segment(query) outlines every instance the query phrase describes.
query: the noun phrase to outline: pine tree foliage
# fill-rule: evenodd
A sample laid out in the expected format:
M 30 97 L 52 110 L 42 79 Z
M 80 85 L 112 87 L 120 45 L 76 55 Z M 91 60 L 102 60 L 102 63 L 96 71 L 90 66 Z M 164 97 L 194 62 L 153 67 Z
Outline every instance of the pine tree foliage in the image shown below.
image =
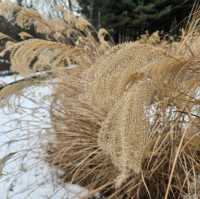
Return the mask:
M 91 0 L 93 1 L 85 0 L 78 0 L 79 3 L 82 9 L 82 13 L 86 15 L 95 26 L 102 26 L 112 31 L 115 39 L 119 41 L 124 40 L 128 40 L 136 37 L 140 34 L 147 30 L 151 32 L 158 30 L 171 31 L 176 33 L 179 28 L 186 21 L 185 16 L 188 16 L 195 1 L 193 0 L 173 0 L 175 1 L 167 0 L 121 0 L 117 1 L 113 0 L 103 0 L 105 1 L 97 0 Z

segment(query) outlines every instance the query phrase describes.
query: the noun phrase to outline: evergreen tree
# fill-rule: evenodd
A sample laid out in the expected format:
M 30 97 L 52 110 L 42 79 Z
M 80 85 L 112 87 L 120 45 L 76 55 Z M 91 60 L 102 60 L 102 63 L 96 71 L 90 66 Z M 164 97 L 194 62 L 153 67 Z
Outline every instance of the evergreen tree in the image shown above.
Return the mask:
M 81 12 L 86 16 L 87 16 L 94 26 L 98 27 L 102 26 L 108 29 L 112 32 L 114 37 L 116 41 L 127 40 L 135 38 L 146 30 L 148 30 L 151 32 L 158 30 L 162 30 L 166 32 L 170 32 L 175 33 L 183 22 L 189 14 L 195 1 L 196 0 L 116 0 L 78 0 L 81 8 Z

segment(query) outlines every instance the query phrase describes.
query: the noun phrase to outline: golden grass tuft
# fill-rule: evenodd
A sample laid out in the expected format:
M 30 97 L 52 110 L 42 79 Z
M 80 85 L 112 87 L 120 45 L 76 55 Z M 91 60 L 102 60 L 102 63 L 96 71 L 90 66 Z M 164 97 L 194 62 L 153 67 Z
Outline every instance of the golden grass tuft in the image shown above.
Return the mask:
M 10 2 L 0 2 L 0 15 L 5 17 L 6 19 L 11 20 L 15 19 L 15 18 L 17 14 L 21 9 L 20 6 L 19 6 L 16 4 L 14 4 Z
M 30 72 L 37 72 L 43 70 L 49 70 L 57 67 L 61 67 L 86 61 L 86 65 L 89 65 L 91 61 L 94 61 L 98 56 L 102 54 L 110 48 L 112 44 L 109 40 L 112 40 L 108 32 L 104 29 L 100 30 L 98 35 L 94 27 L 84 18 L 76 16 L 72 13 L 65 10 L 62 11 L 64 16 L 64 19 L 47 19 L 42 17 L 37 11 L 30 9 L 18 6 L 16 4 L 8 3 L 0 3 L 0 18 L 3 18 L 3 23 L 0 22 L 0 27 L 5 31 L 7 31 L 4 20 L 9 26 L 9 34 L 18 41 L 23 41 L 25 42 L 20 42 L 15 45 L 10 45 L 8 46 L 4 45 L 5 51 L 1 53 L 1 56 L 10 62 L 12 66 L 12 70 L 19 72 L 23 74 Z
M 22 8 L 21 7 L 21 11 L 17 14 L 16 19 L 16 24 L 21 28 L 27 31 L 32 32 L 37 36 L 37 34 L 44 34 L 44 35 L 49 33 L 51 31 L 51 27 L 49 26 L 48 21 L 43 18 L 42 17 L 38 12 L 30 9 Z
M 99 58 L 96 62 L 89 70 L 87 75 L 89 79 L 90 85 L 89 89 L 91 94 L 90 93 L 90 97 L 95 105 L 105 110 L 109 111 L 116 102 L 129 87 L 136 82 L 141 79 L 143 75 L 142 70 L 147 70 L 150 65 L 154 65 L 159 64 L 161 60 L 167 56 L 167 52 L 165 53 L 159 49 L 154 48 L 149 45 L 140 44 L 136 43 L 126 43 L 116 46 L 106 53 L 106 55 Z
M 160 32 L 158 31 L 155 32 L 151 34 L 150 35 L 148 31 L 146 31 L 145 34 L 141 35 L 138 41 L 139 42 L 144 44 L 157 45 L 161 44 L 161 43 L 166 41 L 162 39 L 161 40 Z
M 33 72 L 38 72 L 51 70 L 55 70 L 59 68 L 64 68 L 71 65 L 86 65 L 90 64 L 90 60 L 88 56 L 84 51 L 79 48 L 72 47 L 72 46 L 56 42 L 49 41 L 38 39 L 30 39 L 25 41 L 19 42 L 9 47 L 2 52 L 2 56 L 9 54 L 11 65 L 11 69 L 13 72 L 17 72 L 21 74 L 27 74 Z
M 56 134 L 55 140 L 49 145 L 47 161 L 51 165 L 64 171 L 62 178 L 64 182 L 76 183 L 89 189 L 90 193 L 88 197 L 95 196 L 98 192 L 103 197 L 110 199 L 161 199 L 166 199 L 200 197 L 200 102 L 200 76 L 199 35 L 193 28 L 183 37 L 181 42 L 172 44 L 161 41 L 158 32 L 147 38 L 143 38 L 145 42 L 126 43 L 110 48 L 110 41 L 106 39 L 109 34 L 103 28 L 99 32 L 98 37 L 92 26 L 84 19 L 74 16 L 69 12 L 63 11 L 65 20 L 56 25 L 56 21 L 42 23 L 42 18 L 36 13 L 27 10 L 17 11 L 17 23 L 26 29 L 31 29 L 32 23 L 37 24 L 34 30 L 38 32 L 44 31 L 49 40 L 54 39 L 59 42 L 48 41 L 40 39 L 31 39 L 11 45 L 0 55 L 9 55 L 12 66 L 11 70 L 24 74 L 31 72 L 52 71 L 75 64 L 81 66 L 62 74 L 60 81 L 55 89 L 54 98 L 51 108 L 51 114 L 52 124 Z M 18 88 L 12 85 L 2 90 L 0 97 L 4 98 L 10 96 L 10 92 L 17 92 L 32 83 L 32 78 L 28 82 L 22 81 Z M 101 47 L 104 55 L 100 57 L 92 65 L 91 52 L 96 56 L 101 54 Z M 58 43 L 69 37 L 72 45 Z M 62 24 L 70 29 L 63 30 Z M 51 32 L 53 26 L 56 31 Z
M 18 34 L 21 40 L 26 40 L 31 39 L 34 37 L 32 35 L 26 32 L 21 32 Z
M 104 113 L 93 108 L 79 96 L 84 92 L 84 84 L 80 78 L 81 74 L 78 68 L 77 69 L 73 69 L 71 74 L 66 75 L 70 80 L 66 82 L 63 76 L 63 80 L 55 94 L 56 98 L 52 104 L 52 119 L 54 127 L 57 132 L 57 137 L 56 141 L 50 148 L 48 160 L 51 165 L 55 165 L 64 170 L 70 171 L 63 177 L 66 182 L 78 183 L 84 186 L 84 185 L 89 183 L 91 190 L 102 186 L 106 183 L 110 182 L 115 179 L 116 175 L 115 169 L 113 165 L 109 165 L 110 162 L 108 157 L 104 155 L 98 146 L 97 142 L 98 138 L 98 131 L 100 128 L 101 123 L 104 117 Z M 104 169 L 110 167 L 110 173 L 105 173 Z M 81 172 L 86 169 L 88 173 Z M 71 139 L 75 141 L 71 145 Z M 68 132 L 66 135 L 64 131 Z M 65 102 L 64 104 L 59 102 Z
M 193 197 L 200 195 L 200 189 L 198 180 L 200 172 L 199 155 L 200 132 L 199 117 L 200 80 L 199 75 L 200 67 L 199 62 L 200 58 L 198 53 L 191 54 L 187 46 L 181 42 L 176 44 L 176 51 L 174 47 L 166 49 L 145 44 L 131 43 L 124 44 L 114 47 L 97 60 L 89 69 L 82 73 L 70 75 L 63 79 L 56 90 L 54 103 L 52 105 L 52 120 L 56 134 L 56 139 L 50 148 L 48 160 L 50 164 L 62 169 L 65 173 L 63 177 L 65 182 L 77 183 L 88 188 L 93 196 L 98 192 L 110 199 L 121 198 L 147 199 L 145 198 L 159 199 Z
M 17 39 L 22 39 L 23 41 L 25 37 L 21 38 L 20 33 L 23 32 L 27 32 L 35 38 L 43 39 L 52 41 L 56 41 L 64 43 L 73 45 L 79 47 L 92 49 L 90 52 L 96 51 L 100 44 L 97 33 L 95 29 L 87 20 L 82 17 L 75 16 L 74 14 L 65 10 L 62 10 L 64 17 L 63 19 L 48 19 L 44 18 L 35 10 L 22 7 L 16 5 L 11 3 L 0 3 L 0 15 L 11 27 L 12 36 Z M 0 28 L 2 26 L 4 26 L 0 23 Z

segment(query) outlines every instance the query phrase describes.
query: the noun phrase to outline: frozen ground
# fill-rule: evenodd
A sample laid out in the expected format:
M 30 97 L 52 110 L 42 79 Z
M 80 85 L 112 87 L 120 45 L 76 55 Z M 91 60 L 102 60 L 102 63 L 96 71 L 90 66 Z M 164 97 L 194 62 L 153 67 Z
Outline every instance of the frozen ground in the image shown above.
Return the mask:
M 51 100 L 52 87 L 48 85 L 30 87 L 23 92 L 23 96 L 18 97 L 12 96 L 8 105 L 0 108 L 0 199 L 50 199 L 48 198 L 57 199 L 77 199 L 81 192 L 87 192 L 87 191 L 75 185 L 68 185 L 64 187 L 58 184 L 56 176 L 59 172 L 51 169 L 48 166 L 43 160 L 45 153 L 44 147 L 50 139 L 54 139 L 53 134 L 51 131 L 51 124 L 49 114 L 49 107 Z M 15 77 L 11 76 L 9 77 L 0 78 L 0 84 L 5 83 L 9 83 L 21 77 Z M 2 173 L 1 172 L 1 167 L 3 168 Z

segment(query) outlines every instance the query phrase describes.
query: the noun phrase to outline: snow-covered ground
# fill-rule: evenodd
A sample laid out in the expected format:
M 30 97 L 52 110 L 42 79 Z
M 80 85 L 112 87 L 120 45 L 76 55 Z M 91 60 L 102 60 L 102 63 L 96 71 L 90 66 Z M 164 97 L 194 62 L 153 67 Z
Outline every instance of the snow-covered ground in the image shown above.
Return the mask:
M 29 87 L 23 91 L 23 96 L 17 97 L 13 95 L 7 105 L 0 108 L 0 199 L 46 199 L 50 198 L 55 199 L 77 199 L 81 192 L 86 193 L 87 191 L 75 185 L 66 185 L 65 187 L 59 184 L 56 177 L 59 173 L 59 172 L 48 167 L 44 160 L 45 151 L 45 147 L 48 141 L 55 139 L 53 135 L 49 113 L 49 108 L 51 101 L 52 88 L 49 83 L 44 85 Z M 17 77 L 11 76 L 9 77 L 0 78 L 0 84 L 5 83 L 9 83 L 21 77 Z M 1 167 L 3 168 L 2 173 L 1 172 Z

